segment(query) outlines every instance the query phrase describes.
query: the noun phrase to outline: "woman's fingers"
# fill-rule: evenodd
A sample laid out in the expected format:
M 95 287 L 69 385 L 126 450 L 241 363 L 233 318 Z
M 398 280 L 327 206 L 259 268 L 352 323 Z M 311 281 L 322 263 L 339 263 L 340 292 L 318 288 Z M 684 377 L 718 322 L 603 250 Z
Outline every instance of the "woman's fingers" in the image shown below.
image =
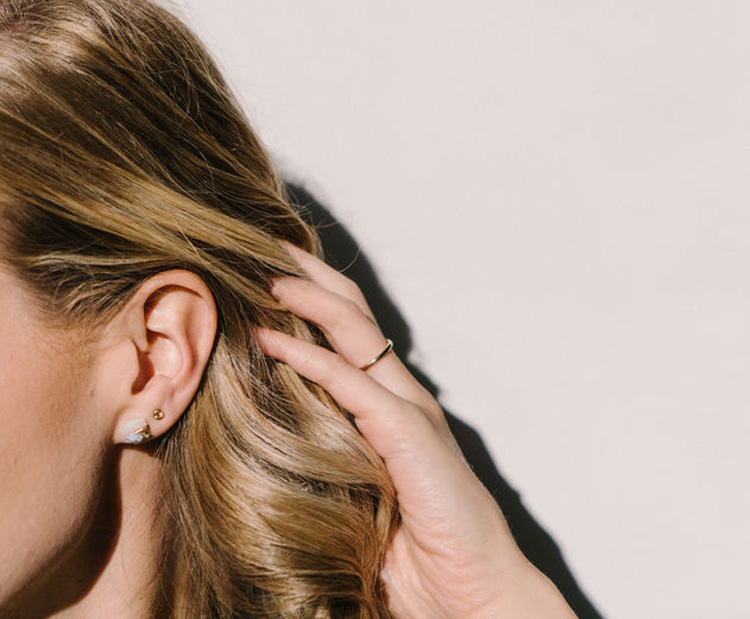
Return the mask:
M 272 293 L 285 307 L 300 317 L 319 326 L 325 333 L 330 344 L 354 366 L 359 367 L 371 360 L 375 354 L 385 347 L 385 339 L 379 329 L 355 302 L 319 285 L 315 282 L 298 278 L 286 277 L 277 279 L 274 283 Z
M 276 279 L 271 293 L 286 307 L 299 316 L 319 326 L 323 331 L 332 347 L 354 367 L 362 367 L 378 356 L 386 348 L 386 342 L 362 293 L 355 283 L 316 257 L 289 243 L 282 242 L 310 279 L 287 277 Z M 400 397 L 419 406 L 448 440 L 452 440 L 443 412 L 432 396 L 411 374 L 395 354 L 388 354 L 377 363 L 366 370 L 368 374 Z
M 386 348 L 386 340 L 378 327 L 356 302 L 320 285 L 316 282 L 297 278 L 279 278 L 274 284 L 272 293 L 285 307 L 299 316 L 319 326 L 323 331 L 332 347 L 354 367 L 359 368 L 371 361 Z M 369 375 L 399 396 L 420 406 L 436 421 L 440 420 L 442 413 L 433 398 L 413 377 L 395 354 L 388 354 L 376 364 L 366 370 Z
M 369 376 L 351 365 L 337 354 L 311 343 L 299 340 L 287 334 L 259 327 L 255 334 L 264 353 L 288 364 L 298 373 L 321 386 L 346 410 L 352 413 L 361 432 L 383 458 L 387 460 L 403 451 L 404 445 L 409 443 L 410 438 L 405 435 L 404 429 L 414 428 L 420 417 L 426 422 L 420 410 L 412 404 L 403 400 Z

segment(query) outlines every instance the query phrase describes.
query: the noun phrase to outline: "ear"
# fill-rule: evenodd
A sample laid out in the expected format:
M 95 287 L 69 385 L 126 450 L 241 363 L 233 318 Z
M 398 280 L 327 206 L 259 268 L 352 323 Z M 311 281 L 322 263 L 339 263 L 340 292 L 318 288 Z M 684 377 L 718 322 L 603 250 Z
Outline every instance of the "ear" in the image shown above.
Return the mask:
M 118 443 L 139 443 L 166 433 L 186 410 L 196 393 L 213 347 L 217 324 L 217 312 L 212 294 L 201 278 L 194 273 L 182 270 L 169 270 L 148 278 L 133 295 L 117 318 L 119 324 L 117 329 L 126 345 L 118 347 L 121 352 L 116 358 L 117 368 L 109 368 L 117 372 L 118 381 L 115 427 L 113 439 Z

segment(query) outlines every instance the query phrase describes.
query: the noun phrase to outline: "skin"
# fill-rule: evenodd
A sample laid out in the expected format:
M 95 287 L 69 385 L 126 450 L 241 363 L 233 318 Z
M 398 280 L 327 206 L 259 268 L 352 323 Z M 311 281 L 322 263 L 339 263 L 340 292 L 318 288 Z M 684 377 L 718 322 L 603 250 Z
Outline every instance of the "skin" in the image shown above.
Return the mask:
M 106 466 L 104 430 L 94 414 L 95 401 L 90 394 L 92 386 L 87 378 L 89 362 L 84 352 L 68 340 L 67 334 L 44 328 L 33 314 L 31 300 L 5 270 L 0 272 L 0 392 L 4 395 L 1 407 L 3 431 L 0 435 L 0 494 L 3 498 L 3 508 L 0 512 L 0 546 L 3 550 L 0 566 L 0 600 L 5 602 L 45 575 L 49 566 L 59 563 L 81 542 L 81 531 L 87 528 L 97 507 L 99 491 Z
M 160 421 L 149 419 L 154 437 L 166 432 L 191 402 L 208 359 L 216 328 L 216 309 L 206 285 L 194 274 L 172 270 L 148 279 L 92 343 L 77 329 L 52 326 L 39 315 L 37 303 L 8 271 L 0 268 L 0 389 L 4 397 L 0 406 L 0 494 L 3 498 L 0 526 L 0 617 L 139 617 L 163 615 L 164 593 L 170 593 L 170 575 L 160 574 L 166 528 L 155 503 L 161 477 L 159 461 L 152 457 L 150 446 L 125 446 L 121 427 L 133 419 L 148 418 L 157 407 L 166 413 Z
M 172 270 L 149 278 L 94 341 L 83 346 L 80 332 L 52 327 L 35 314 L 35 302 L 9 273 L 0 270 L 0 421 L 0 496 L 5 497 L 0 515 L 0 613 L 2 617 L 138 617 L 162 615 L 167 599 L 179 586 L 160 570 L 165 528 L 155 504 L 161 475 L 148 445 L 123 446 L 122 426 L 136 418 L 148 418 L 154 437 L 168 431 L 192 400 L 209 356 L 216 328 L 216 309 L 207 287 L 196 275 Z M 398 493 L 403 524 L 394 537 L 383 572 L 390 608 L 396 617 L 575 617 L 559 593 L 522 555 L 493 499 L 469 469 L 449 430 L 439 404 L 414 380 L 393 352 L 365 372 L 358 369 L 386 345 L 360 291 L 352 282 L 311 256 L 290 246 L 290 251 L 310 277 L 308 281 L 286 278 L 276 281 L 272 293 L 287 309 L 322 327 L 335 352 L 268 330 L 256 331 L 262 349 L 322 386 L 355 417 L 359 430 L 384 459 Z M 148 416 L 157 407 L 166 413 L 158 422 Z

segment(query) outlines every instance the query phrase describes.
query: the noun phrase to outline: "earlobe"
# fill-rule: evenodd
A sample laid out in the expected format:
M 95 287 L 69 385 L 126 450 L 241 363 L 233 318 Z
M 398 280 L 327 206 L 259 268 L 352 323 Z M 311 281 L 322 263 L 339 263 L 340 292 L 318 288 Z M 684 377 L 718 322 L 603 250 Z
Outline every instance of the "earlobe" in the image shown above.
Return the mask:
M 137 445 L 166 433 L 188 408 L 196 393 L 212 349 L 216 331 L 217 315 L 214 299 L 205 283 L 196 274 L 181 270 L 169 270 L 151 277 L 142 284 L 125 309 L 125 322 L 129 338 L 135 353 L 127 357 L 128 368 L 122 375 L 124 380 L 128 380 L 126 400 L 118 415 L 114 442 Z
M 132 444 L 139 444 L 150 440 L 153 436 L 150 424 L 148 420 L 144 418 L 139 418 L 126 422 L 120 429 L 124 443 Z M 160 421 L 164 419 L 165 413 L 160 409 L 155 409 L 152 414 L 154 421 Z
M 120 430 L 122 434 L 124 442 L 130 444 L 140 444 L 152 438 L 152 434 L 149 424 L 146 419 L 134 419 L 125 423 Z

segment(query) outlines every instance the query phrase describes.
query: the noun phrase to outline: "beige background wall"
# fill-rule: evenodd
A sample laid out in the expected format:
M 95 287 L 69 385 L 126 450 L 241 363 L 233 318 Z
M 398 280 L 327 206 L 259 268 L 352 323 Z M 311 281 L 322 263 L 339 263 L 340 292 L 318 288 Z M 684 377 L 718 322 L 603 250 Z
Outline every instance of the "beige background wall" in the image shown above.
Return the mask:
M 750 490 L 750 204 L 750 4 L 744 1 L 640 0 L 609 2 L 587 0 L 512 2 L 494 0 L 328 1 L 178 0 L 184 14 L 219 57 L 255 125 L 288 176 L 301 181 L 351 229 L 410 324 L 416 344 L 414 359 L 442 389 L 444 404 L 481 432 L 503 474 L 522 494 L 527 505 L 558 542 L 582 586 L 605 615 L 614 618 L 750 618 Z

